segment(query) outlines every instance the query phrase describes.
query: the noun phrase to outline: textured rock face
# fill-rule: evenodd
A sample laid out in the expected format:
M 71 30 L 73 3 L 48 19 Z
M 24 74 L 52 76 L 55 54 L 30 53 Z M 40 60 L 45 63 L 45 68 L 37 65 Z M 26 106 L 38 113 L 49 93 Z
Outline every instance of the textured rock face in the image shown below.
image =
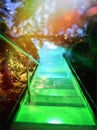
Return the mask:
M 10 114 L 15 105 L 15 104 L 19 103 L 20 98 L 25 90 L 27 86 L 27 73 L 28 65 L 31 72 L 35 69 L 36 65 L 33 61 L 30 62 L 28 58 L 23 55 L 23 54 L 12 47 L 7 43 L 0 39 L 0 130 L 3 124 L 6 120 Z M 32 44 L 27 41 L 26 39 L 26 42 L 24 36 L 23 38 L 17 39 L 13 39 L 9 38 L 12 40 L 16 43 L 17 43 L 17 45 L 23 49 L 28 53 L 33 56 L 37 61 L 39 58 L 36 47 L 35 47 L 33 43 Z M 24 46 L 22 45 L 25 44 Z M 29 40 L 29 37 L 28 38 Z
M 36 64 L 35 63 L 31 61 L 19 51 L 15 49 L 10 45 L 4 41 L 5 40 L 0 39 L 0 94 L 1 98 L 3 96 L 8 99 L 8 98 L 13 100 L 17 100 L 20 94 L 27 85 L 27 68 L 29 64 L 31 70 L 33 70 L 36 66 Z M 39 54 L 38 56 L 37 50 L 35 46 L 32 42 L 30 37 L 28 35 L 24 35 L 17 38 L 12 38 L 14 37 L 9 36 L 11 34 L 6 33 L 7 27 L 5 23 L 4 24 L 3 15 L 5 18 L 4 11 L 2 15 L 0 18 L 0 33 L 5 33 L 9 38 L 9 39 L 15 43 L 22 49 L 27 53 L 28 53 L 33 56 L 33 58 L 37 60 L 39 59 Z M 0 9 L 3 9 L 3 7 L 6 3 L 6 1 L 4 5 L 4 2 L 0 2 Z M 3 97 L 2 100 L 3 102 Z
M 29 62 L 28 64 L 28 60 L 27 57 L 23 56 L 22 54 L 5 43 L 4 45 L 4 47 L 1 43 L 2 49 L 0 57 L 0 82 L 2 89 L 4 89 L 6 92 L 11 90 L 12 91 L 11 89 L 14 89 L 14 93 L 16 89 L 17 92 L 17 88 L 19 91 L 19 88 L 22 92 L 23 85 L 25 88 L 27 84 L 26 85 L 27 81 L 27 69 Z M 36 64 L 32 62 L 31 64 L 30 62 L 30 66 L 31 70 L 36 66 Z M 38 54 L 35 54 L 34 54 L 34 58 L 38 59 L 37 58 Z M 35 52 L 34 50 L 34 53 L 38 53 L 37 52 L 37 51 Z M 36 55 L 36 58 L 35 56 Z

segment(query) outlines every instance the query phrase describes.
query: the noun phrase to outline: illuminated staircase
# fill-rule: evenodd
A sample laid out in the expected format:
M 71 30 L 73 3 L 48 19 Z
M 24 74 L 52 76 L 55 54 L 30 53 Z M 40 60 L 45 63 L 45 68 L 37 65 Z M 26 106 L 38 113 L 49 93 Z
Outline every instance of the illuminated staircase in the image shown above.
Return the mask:
M 29 130 L 35 126 L 35 129 L 39 129 L 43 128 L 43 130 L 49 130 L 46 127 L 54 129 L 61 129 L 63 130 L 65 128 L 69 129 L 70 125 L 72 128 L 72 130 L 76 128 L 74 127 L 85 126 L 82 129 L 88 130 L 89 128 L 92 130 L 95 126 L 94 116 L 90 107 L 83 93 L 77 80 L 74 76 L 68 65 L 66 61 L 63 57 L 62 55 L 64 51 L 64 49 L 56 47 L 57 48 L 52 50 L 50 49 L 43 49 L 43 48 L 39 50 L 39 54 L 41 58 L 40 60 L 40 64 L 37 69 L 29 85 L 30 93 L 26 92 L 26 94 L 22 102 L 21 101 L 21 106 L 18 111 L 14 119 L 11 129 L 17 130 L 21 129 L 26 130 L 29 126 Z M 36 126 L 39 127 L 40 128 L 36 128 Z

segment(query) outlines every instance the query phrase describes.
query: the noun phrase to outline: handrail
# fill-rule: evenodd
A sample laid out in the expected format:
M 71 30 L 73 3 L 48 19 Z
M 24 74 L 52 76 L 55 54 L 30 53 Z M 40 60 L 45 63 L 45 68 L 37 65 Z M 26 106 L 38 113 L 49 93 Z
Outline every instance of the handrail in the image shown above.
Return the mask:
M 32 61 L 36 63 L 38 66 L 39 64 L 39 62 L 35 59 L 34 59 L 32 55 L 31 55 L 26 52 L 13 42 L 8 39 L 4 34 L 0 34 L 0 38 L 2 39 L 16 49 L 26 56 Z

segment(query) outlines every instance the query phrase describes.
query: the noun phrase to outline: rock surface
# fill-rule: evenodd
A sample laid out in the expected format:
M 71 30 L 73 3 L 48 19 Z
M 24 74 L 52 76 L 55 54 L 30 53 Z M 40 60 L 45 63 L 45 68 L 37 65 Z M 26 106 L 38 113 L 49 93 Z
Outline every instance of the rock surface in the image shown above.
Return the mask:
M 0 129 L 2 129 L 2 125 L 4 125 L 4 124 L 12 112 L 14 107 L 15 107 L 17 103 L 18 105 L 27 87 L 27 69 L 29 62 L 28 58 L 24 56 L 21 52 L 19 52 L 6 43 L 0 39 L 0 72 Z M 30 72 L 36 67 L 36 64 L 32 62 L 31 61 L 29 66 Z M 34 58 L 38 59 L 37 48 L 34 52 Z M 27 47 L 26 49 L 28 49 Z

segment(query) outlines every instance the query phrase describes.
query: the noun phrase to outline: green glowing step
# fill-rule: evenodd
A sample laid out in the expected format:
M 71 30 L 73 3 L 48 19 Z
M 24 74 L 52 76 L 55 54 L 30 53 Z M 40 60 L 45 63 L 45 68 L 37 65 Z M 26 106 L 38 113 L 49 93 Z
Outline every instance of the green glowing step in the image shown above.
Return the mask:
M 43 106 L 57 106 L 55 107 L 59 106 L 62 107 L 60 106 L 64 107 L 62 106 L 76 107 L 85 107 L 81 98 L 81 97 L 76 96 L 78 97 L 74 96 L 54 96 L 40 95 L 31 95 L 31 99 L 30 104 L 33 104 Z M 29 105 L 28 104 L 28 98 L 26 98 L 25 104 Z
M 58 124 L 62 124 L 79 125 L 95 125 L 94 121 L 91 114 L 90 114 L 89 110 L 85 107 L 62 107 L 46 106 L 37 106 L 33 104 L 34 105 L 22 105 L 22 110 L 21 108 L 19 112 L 18 110 L 18 113 L 14 121 L 17 122 L 35 123 L 41 123 Z
M 38 95 L 42 95 L 55 96 L 80 96 L 80 94 L 79 94 L 75 91 L 72 89 L 64 89 L 66 90 L 62 89 L 53 89 L 55 88 L 51 89 L 44 88 L 42 89 L 36 89 L 32 88 L 30 92 L 33 96 L 33 94 Z

